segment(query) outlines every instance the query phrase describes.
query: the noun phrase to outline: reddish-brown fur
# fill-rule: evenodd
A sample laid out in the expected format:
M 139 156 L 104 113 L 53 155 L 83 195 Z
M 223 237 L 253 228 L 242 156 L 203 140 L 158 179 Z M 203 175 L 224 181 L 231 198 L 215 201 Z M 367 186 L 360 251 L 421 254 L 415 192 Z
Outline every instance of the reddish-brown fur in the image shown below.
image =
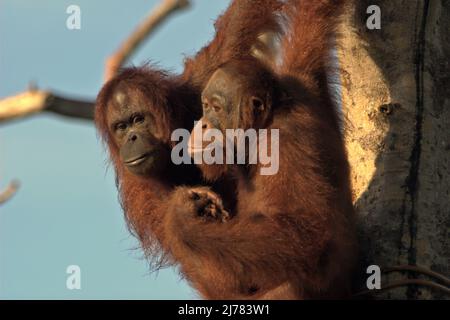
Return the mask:
M 106 115 L 114 93 L 120 85 L 126 84 L 128 88 L 136 88 L 142 95 L 146 97 L 159 127 L 159 136 L 163 137 L 163 142 L 169 151 L 171 145 L 170 134 L 175 128 L 189 128 L 198 116 L 198 112 L 195 108 L 198 104 L 195 92 L 176 78 L 170 78 L 161 71 L 144 67 L 126 69 L 103 86 L 98 96 L 96 104 L 96 124 L 104 142 L 108 145 L 109 152 L 116 174 L 116 182 L 119 188 L 120 198 L 130 230 L 139 240 L 148 257 L 158 264 L 154 267 L 162 266 L 168 262 L 165 255 L 167 248 L 163 230 L 161 228 L 163 218 L 167 211 L 167 196 L 176 185 L 200 182 L 198 174 L 191 166 L 177 167 L 168 162 L 167 167 L 159 176 L 140 177 L 132 174 L 126 169 L 119 156 L 119 148 L 114 142 L 114 138 L 108 125 Z
M 215 22 L 216 35 L 214 39 L 209 45 L 205 47 L 192 59 L 187 59 L 183 75 L 183 79 L 193 85 L 200 93 L 210 76 L 225 62 L 233 59 L 237 59 L 248 56 L 252 49 L 257 43 L 257 37 L 266 32 L 275 32 L 279 30 L 276 13 L 282 9 L 282 2 L 278 0 L 234 0 L 224 14 Z
M 274 100 L 272 115 L 265 127 L 269 129 L 280 129 L 280 167 L 277 174 L 270 176 L 259 175 L 259 166 L 246 171 L 240 167 L 226 168 L 229 175 L 234 173 L 238 182 L 238 204 L 233 218 L 226 222 L 204 220 L 195 216 L 196 208 L 186 188 L 179 188 L 173 196 L 172 207 L 168 214 L 166 233 L 179 236 L 170 238 L 171 251 L 180 260 L 184 273 L 206 298 L 275 298 L 282 299 L 347 297 L 350 293 L 351 274 L 357 254 L 349 177 L 349 169 L 342 135 L 339 129 L 337 113 L 325 83 L 329 56 L 337 23 L 345 1 L 341 0 L 305 1 L 288 1 L 286 11 L 292 26 L 283 43 L 284 53 L 282 66 L 273 74 L 282 93 Z M 256 70 L 265 69 L 260 63 L 247 59 L 243 61 L 232 61 L 224 66 L 235 68 L 237 77 L 261 84 L 266 79 L 255 79 Z M 206 177 L 213 178 L 217 176 L 217 166 L 212 174 L 204 164 L 201 168 Z M 240 115 L 244 122 L 250 118 Z
M 150 67 L 127 69 L 105 84 L 98 96 L 96 107 L 96 125 L 109 151 L 111 160 L 115 168 L 121 201 L 130 230 L 137 236 L 149 258 L 159 257 L 157 266 L 166 265 L 167 262 L 174 262 L 169 243 L 177 230 L 165 230 L 164 219 L 173 207 L 172 192 L 176 186 L 187 184 L 191 185 L 201 183 L 194 166 L 177 167 L 168 163 L 166 169 L 157 176 L 143 178 L 132 174 L 125 168 L 118 155 L 118 147 L 115 143 L 106 118 L 114 93 L 122 83 L 148 98 L 148 104 L 158 121 L 163 141 L 169 151 L 172 146 L 169 138 L 174 128 L 192 128 L 194 120 L 201 116 L 200 91 L 212 73 L 227 60 L 237 58 L 247 54 L 260 34 L 276 27 L 274 12 L 281 8 L 280 2 L 273 0 L 234 0 L 226 12 L 216 23 L 216 37 L 208 46 L 204 48 L 192 59 L 187 59 L 184 74 L 174 76 Z M 187 278 L 197 287 L 201 287 L 205 281 L 203 276 L 191 277 Z M 211 272 L 205 269 L 205 274 Z M 191 254 L 186 250 L 186 255 Z M 213 296 L 204 295 L 208 298 Z

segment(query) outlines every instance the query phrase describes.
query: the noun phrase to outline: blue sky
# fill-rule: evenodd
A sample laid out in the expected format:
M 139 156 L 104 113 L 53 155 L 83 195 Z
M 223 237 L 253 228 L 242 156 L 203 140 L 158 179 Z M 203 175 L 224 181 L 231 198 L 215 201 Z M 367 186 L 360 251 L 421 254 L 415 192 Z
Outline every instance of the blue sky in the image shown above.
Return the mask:
M 197 296 L 173 269 L 167 269 L 151 275 L 139 250 L 133 250 L 137 244 L 127 231 L 118 201 L 112 170 L 106 167 L 106 154 L 97 136 L 92 123 L 62 118 L 55 115 L 42 114 L 22 120 L 0 125 L 0 189 L 12 179 L 20 179 L 21 188 L 15 197 L 0 208 L 0 299 L 120 299 L 191 299 Z M 73 1 L 57 0 L 0 0 L 0 98 L 25 90 L 31 80 L 40 88 L 53 90 L 67 96 L 94 98 L 102 83 L 104 61 L 158 2 L 158 0 L 135 0 L 126 2 L 118 0 Z M 174 16 L 145 43 L 132 58 L 131 63 L 138 65 L 150 59 L 165 68 L 177 72 L 181 69 L 183 56 L 193 54 L 213 36 L 213 20 L 228 6 L 229 0 L 192 0 L 193 7 Z M 81 290 L 67 290 L 66 285 L 66 267 L 74 264 L 81 267 Z M 73 4 L 81 7 L 81 30 L 67 30 L 66 25 L 66 8 Z

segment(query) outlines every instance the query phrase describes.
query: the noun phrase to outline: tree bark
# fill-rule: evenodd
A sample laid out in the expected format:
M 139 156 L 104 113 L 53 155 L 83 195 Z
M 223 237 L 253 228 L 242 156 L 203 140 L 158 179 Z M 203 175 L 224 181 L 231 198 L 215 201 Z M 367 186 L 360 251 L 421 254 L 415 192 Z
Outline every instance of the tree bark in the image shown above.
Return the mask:
M 346 142 L 351 165 L 355 207 L 360 218 L 360 235 L 365 267 L 372 264 L 383 267 L 407 264 L 420 265 L 448 276 L 450 259 L 450 90 L 450 0 L 357 0 L 355 6 L 348 13 L 342 25 L 342 37 L 339 49 L 341 72 L 343 113 L 347 119 Z M 395 289 L 379 295 L 383 298 L 406 299 L 426 299 L 449 298 L 438 291 L 420 286 L 410 285 L 403 288 Z M 381 30 L 370 30 L 366 27 L 367 9 L 370 5 L 378 5 L 381 9 Z M 407 276 L 396 273 L 383 276 L 382 285 Z M 408 277 L 423 278 L 416 274 L 408 273 Z

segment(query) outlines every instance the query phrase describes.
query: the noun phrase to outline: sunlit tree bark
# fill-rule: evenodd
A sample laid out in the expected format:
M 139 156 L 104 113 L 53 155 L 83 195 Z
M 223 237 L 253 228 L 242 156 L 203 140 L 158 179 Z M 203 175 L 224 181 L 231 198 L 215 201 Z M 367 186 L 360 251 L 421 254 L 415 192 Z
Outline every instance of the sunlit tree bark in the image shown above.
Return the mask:
M 450 29 L 450 1 L 446 0 L 358 0 L 356 6 L 348 14 L 342 26 L 342 38 L 339 54 L 342 71 L 342 97 L 344 114 L 349 119 L 346 140 L 351 165 L 355 205 L 361 221 L 360 234 L 365 265 L 375 264 L 383 267 L 403 264 L 424 266 L 448 276 L 450 260 Z M 407 286 L 378 295 L 383 298 L 416 299 L 445 298 L 442 293 L 421 286 Z M 367 8 L 371 5 L 377 5 L 381 10 L 381 29 L 371 30 L 367 28 Z M 406 274 L 391 274 L 382 278 L 385 284 L 399 278 L 407 278 Z M 408 277 L 421 278 L 418 274 L 407 273 Z

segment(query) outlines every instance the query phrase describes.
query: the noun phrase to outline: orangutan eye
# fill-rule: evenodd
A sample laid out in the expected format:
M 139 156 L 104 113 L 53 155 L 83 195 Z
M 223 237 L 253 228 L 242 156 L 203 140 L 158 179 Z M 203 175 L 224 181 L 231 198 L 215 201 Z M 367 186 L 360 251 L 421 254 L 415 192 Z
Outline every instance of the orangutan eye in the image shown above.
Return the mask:
M 264 103 L 261 99 L 256 97 L 252 97 L 251 100 L 254 110 L 261 111 L 265 110 L 264 109 Z
M 133 122 L 134 124 L 139 123 L 145 122 L 144 121 L 144 116 L 140 115 L 135 115 L 132 120 L 133 120 Z
M 122 131 L 126 130 L 127 126 L 126 123 L 122 122 L 121 122 L 117 124 L 116 123 L 115 130 L 118 131 Z

